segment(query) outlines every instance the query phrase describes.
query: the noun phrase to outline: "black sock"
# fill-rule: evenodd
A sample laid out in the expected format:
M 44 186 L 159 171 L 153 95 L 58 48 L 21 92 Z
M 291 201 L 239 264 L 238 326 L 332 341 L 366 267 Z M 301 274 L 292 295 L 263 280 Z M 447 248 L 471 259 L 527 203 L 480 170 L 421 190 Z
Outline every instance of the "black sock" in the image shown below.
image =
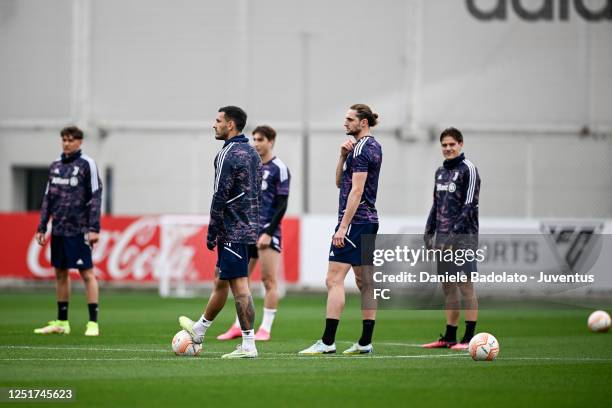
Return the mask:
M 444 337 L 444 341 L 451 342 L 456 342 L 456 338 L 457 328 L 459 327 L 446 324 L 446 331 Z
M 362 333 L 361 337 L 357 343 L 361 346 L 366 346 L 370 344 L 372 340 L 372 336 L 374 328 L 375 322 L 375 320 L 363 320 L 362 323 Z
M 339 319 L 333 319 L 327 318 L 326 320 L 326 324 L 324 333 L 322 339 L 323 343 L 329 346 L 330 345 L 334 344 L 335 340 L 336 331 L 339 323 Z
M 465 324 L 466 324 L 466 328 L 462 343 L 469 343 L 469 342 L 473 337 L 475 333 L 476 321 L 467 321 L 466 319 Z
M 58 312 L 58 320 L 63 321 L 69 320 L 68 319 L 68 306 L 69 302 L 57 302 Z
M 98 303 L 90 303 L 88 304 L 89 316 L 89 321 L 96 322 L 97 322 L 98 316 Z

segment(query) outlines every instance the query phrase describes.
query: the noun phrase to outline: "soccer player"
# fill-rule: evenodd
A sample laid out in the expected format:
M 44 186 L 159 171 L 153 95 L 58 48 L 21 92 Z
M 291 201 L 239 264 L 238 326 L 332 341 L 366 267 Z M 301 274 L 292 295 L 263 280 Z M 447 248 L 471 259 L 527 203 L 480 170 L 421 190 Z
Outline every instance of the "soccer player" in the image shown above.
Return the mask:
M 424 238 L 427 248 L 452 249 L 477 249 L 479 224 L 478 217 L 478 208 L 480 185 L 480 178 L 476 166 L 465 158 L 462 152 L 464 136 L 458 129 L 448 128 L 441 133 L 440 140 L 443 155 L 445 159 L 442 166 L 436 170 L 434 182 L 433 204 L 427 221 Z M 439 340 L 431 343 L 423 344 L 424 348 L 449 348 L 459 350 L 467 349 L 470 340 L 474 336 L 478 311 L 478 303 L 472 281 L 463 283 L 442 283 L 446 308 L 446 330 Z M 467 262 L 463 265 L 456 265 L 452 262 L 444 262 L 438 261 L 438 274 L 469 273 L 476 270 L 476 262 Z M 461 341 L 457 343 L 457 331 L 460 314 L 460 302 L 458 291 L 461 295 L 465 312 L 465 333 Z
M 382 150 L 380 144 L 371 134 L 370 129 L 378 123 L 378 116 L 366 104 L 355 104 L 347 111 L 344 124 L 347 135 L 353 136 L 354 140 L 348 139 L 341 146 L 339 159 L 336 170 L 336 185 L 340 189 L 338 223 L 333 236 L 330 250 L 326 284 L 328 291 L 325 328 L 322 338 L 310 347 L 298 353 L 304 355 L 314 355 L 336 353 L 335 337 L 340 318 L 345 302 L 344 279 L 352 266 L 357 285 L 364 295 L 365 287 L 363 283 L 367 278 L 366 273 L 370 272 L 367 260 L 362 259 L 362 235 L 368 234 L 373 235 L 378 231 L 378 215 L 375 207 L 379 176 L 382 160 Z M 376 307 L 366 307 L 362 295 L 362 314 L 363 322 L 361 338 L 342 354 L 372 354 L 373 348 L 371 343 L 376 314 Z
M 246 125 L 247 115 L 241 108 L 234 106 L 227 106 L 219 109 L 214 127 L 216 139 L 225 141 L 223 147 L 214 160 L 215 178 L 206 245 L 209 250 L 217 249 L 217 259 L 213 291 L 201 317 L 195 322 L 184 316 L 179 317 L 179 325 L 189 333 L 195 343 L 202 343 L 207 329 L 224 306 L 230 289 L 234 297 L 236 309 L 242 332 L 242 343 L 233 352 L 223 355 L 222 358 L 252 358 L 257 357 L 254 328 L 255 311 L 248 283 L 249 246 L 256 243 L 258 236 L 258 223 L 262 174 L 262 165 L 260 157 L 241 132 Z
M 102 186 L 96 164 L 92 158 L 82 153 L 83 132 L 78 127 L 70 126 L 60 131 L 63 152 L 61 156 L 50 165 L 47 185 L 41 208 L 40 221 L 37 229 L 36 240 L 42 247 L 46 242 L 47 222 L 52 218 L 51 245 L 51 263 L 54 268 L 56 277 L 57 319 L 49 322 L 46 326 L 33 330 L 37 334 L 69 334 L 71 330 L 68 319 L 68 308 L 70 293 L 70 285 L 69 268 L 78 269 L 85 285 L 89 314 L 89 320 L 86 326 L 85 336 L 99 336 L 98 313 L 99 292 L 97 280 L 93 270 L 92 248 L 99 238 Z
M 279 158 L 275 156 L 273 150 L 276 138 L 276 131 L 269 126 L 263 125 L 255 128 L 253 132 L 253 144 L 263 163 L 263 178 L 261 188 L 261 203 L 259 215 L 260 233 L 257 244 L 250 247 L 249 276 L 253 272 L 259 259 L 261 263 L 262 280 L 265 290 L 263 313 L 263 320 L 255 335 L 255 341 L 268 341 L 271 336 L 272 325 L 276 314 L 278 303 L 277 277 L 281 248 L 281 229 L 280 225 L 287 208 L 290 180 L 290 174 L 288 168 Z M 218 340 L 226 340 L 240 337 L 242 333 L 238 316 L 235 322 L 228 331 L 218 336 Z

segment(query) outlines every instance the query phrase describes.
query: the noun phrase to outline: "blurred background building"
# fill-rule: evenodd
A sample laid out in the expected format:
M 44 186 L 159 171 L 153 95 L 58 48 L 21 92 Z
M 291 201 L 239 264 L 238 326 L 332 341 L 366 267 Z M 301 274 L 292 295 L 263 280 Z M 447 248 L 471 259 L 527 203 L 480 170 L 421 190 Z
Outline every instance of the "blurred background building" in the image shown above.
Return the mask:
M 344 140 L 344 113 L 354 103 L 368 103 L 382 119 L 373 132 L 383 146 L 384 158 L 377 206 L 381 215 L 381 233 L 421 232 L 431 205 L 434 170 L 443 162 L 437 137 L 442 129 L 454 125 L 465 133 L 465 154 L 477 165 L 482 179 L 480 206 L 482 231 L 511 233 L 548 231 L 543 220 L 561 220 L 551 228 L 579 242 L 581 231 L 612 230 L 612 0 L 222 0 L 0 0 L 0 226 L 6 233 L 0 240 L 10 261 L 2 276 L 30 279 L 53 278 L 47 248 L 41 250 L 32 239 L 37 217 L 21 213 L 39 210 L 49 163 L 61 154 L 59 129 L 73 123 L 86 129 L 85 151 L 97 161 L 104 184 L 104 211 L 103 240 L 94 252 L 100 278 L 111 280 L 155 281 L 166 271 L 198 269 L 195 280 L 211 281 L 212 254 L 200 254 L 202 236 L 168 244 L 164 225 L 181 225 L 192 220 L 154 217 L 166 214 L 205 216 L 194 221 L 202 235 L 213 189 L 213 158 L 222 145 L 214 139 L 212 125 L 219 107 L 231 104 L 242 106 L 249 114 L 247 134 L 257 125 L 269 124 L 278 130 L 276 151 L 293 173 L 284 254 L 286 281 L 322 289 L 329 242 L 338 203 L 334 177 L 340 143 Z M 608 261 L 601 260 L 603 279 L 597 286 L 612 287 Z
M 606 0 L 426 0 L 313 0 L 305 2 L 278 0 L 120 0 L 0 0 L 0 211 L 38 210 L 48 164 L 60 154 L 58 130 L 73 122 L 87 129 L 85 151 L 97 160 L 106 185 L 105 211 L 117 214 L 207 213 L 212 189 L 212 159 L 220 146 L 213 138 L 212 122 L 220 105 L 237 104 L 249 113 L 248 130 L 267 122 L 278 130 L 277 154 L 289 165 L 293 176 L 289 214 L 334 213 L 338 203 L 333 173 L 343 135 L 343 114 L 352 103 L 365 102 L 380 114 L 381 122 L 373 134 L 382 142 L 384 154 L 379 203 L 381 214 L 425 216 L 431 203 L 432 175 L 442 159 L 437 141 L 440 129 L 453 125 L 464 131 L 466 155 L 478 166 L 483 180 L 480 212 L 484 216 L 521 217 L 612 217 L 612 4 Z

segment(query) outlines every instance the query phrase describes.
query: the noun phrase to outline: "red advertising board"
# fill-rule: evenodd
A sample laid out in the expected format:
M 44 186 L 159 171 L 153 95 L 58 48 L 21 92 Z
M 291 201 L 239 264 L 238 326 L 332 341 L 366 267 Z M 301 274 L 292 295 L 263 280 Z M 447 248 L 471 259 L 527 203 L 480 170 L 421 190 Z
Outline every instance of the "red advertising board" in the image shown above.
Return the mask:
M 165 261 L 164 265 L 170 265 L 174 268 L 183 268 L 190 280 L 206 282 L 213 279 L 217 252 L 208 251 L 204 245 L 207 225 L 195 225 L 179 240 L 174 240 L 171 246 L 160 247 L 161 234 L 160 217 L 154 216 L 132 217 L 112 217 L 106 216 L 101 219 L 102 227 L 99 243 L 94 247 L 93 258 L 98 278 L 105 281 L 146 282 L 156 282 L 162 269 L 162 254 Z M 35 242 L 35 232 L 39 217 L 37 213 L 0 213 L 0 244 L 3 249 L 0 273 L 0 279 L 25 279 L 30 280 L 55 278 L 50 262 L 50 248 L 49 241 L 42 247 Z M 299 278 L 299 269 L 300 225 L 299 218 L 287 217 L 283 220 L 283 242 L 282 269 L 285 281 L 291 283 L 297 282 Z M 255 271 L 253 279 L 259 279 L 259 271 Z

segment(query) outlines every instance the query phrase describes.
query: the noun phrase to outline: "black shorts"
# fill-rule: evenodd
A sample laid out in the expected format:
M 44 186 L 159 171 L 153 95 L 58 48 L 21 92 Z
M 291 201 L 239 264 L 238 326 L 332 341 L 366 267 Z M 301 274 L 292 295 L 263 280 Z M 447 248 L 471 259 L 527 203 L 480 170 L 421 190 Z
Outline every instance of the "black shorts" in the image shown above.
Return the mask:
M 350 224 L 345 237 L 345 246 L 341 248 L 336 247 L 331 243 L 329 255 L 329 261 L 345 263 L 356 266 L 371 264 L 371 260 L 366 259 L 362 259 L 362 235 L 376 235 L 380 224 L 371 223 L 366 224 Z M 339 227 L 339 223 L 334 230 L 337 231 Z M 374 249 L 372 244 L 372 250 Z
M 273 236 L 270 244 L 270 248 L 278 252 L 279 253 L 281 253 L 281 238 L 276 236 Z M 259 258 L 258 254 L 258 250 L 256 244 L 250 244 L 249 247 L 249 254 L 250 258 L 254 259 L 258 259 Z
M 219 278 L 223 280 L 228 280 L 243 277 L 248 277 L 249 253 L 249 248 L 250 244 L 228 243 L 221 243 L 217 248 L 218 257 L 216 265 L 219 269 Z
M 89 244 L 86 240 L 83 233 L 78 235 L 69 237 L 53 235 L 51 237 L 51 263 L 53 267 L 60 269 L 75 269 L 84 270 L 93 268 L 92 255 L 92 250 Z
M 437 275 L 454 275 L 465 274 L 469 279 L 471 276 L 471 272 L 477 272 L 477 261 L 466 262 L 462 265 L 457 265 L 453 262 L 445 261 L 437 261 Z

